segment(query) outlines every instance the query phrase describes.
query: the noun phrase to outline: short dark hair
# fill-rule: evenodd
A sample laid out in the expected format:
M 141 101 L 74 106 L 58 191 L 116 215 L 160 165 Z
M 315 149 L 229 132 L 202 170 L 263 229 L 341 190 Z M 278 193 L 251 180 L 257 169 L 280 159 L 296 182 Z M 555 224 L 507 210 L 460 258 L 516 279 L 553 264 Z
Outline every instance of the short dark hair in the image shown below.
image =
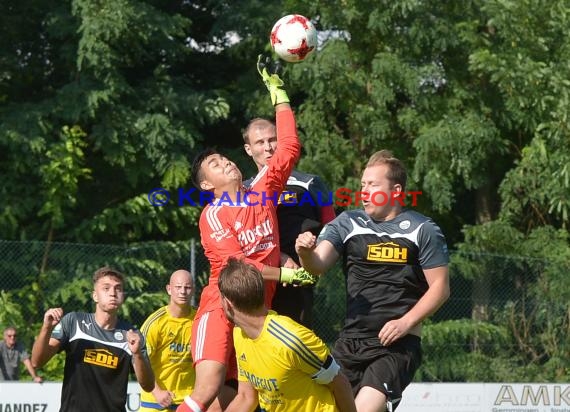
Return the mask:
M 96 270 L 93 276 L 93 284 L 96 284 L 98 280 L 99 280 L 104 277 L 107 276 L 113 277 L 117 279 L 124 285 L 124 276 L 122 273 L 115 269 L 108 266 L 104 266 Z
M 400 184 L 402 187 L 402 191 L 405 191 L 407 182 L 407 174 L 406 169 L 402 161 L 395 157 L 391 151 L 384 149 L 374 153 L 369 159 L 366 166 L 366 168 L 381 165 L 386 165 L 390 168 L 387 177 L 393 184 Z
M 217 150 L 213 148 L 206 148 L 199 152 L 195 157 L 192 163 L 191 170 L 191 179 L 193 183 L 197 188 L 201 190 L 200 184 L 203 179 L 203 174 L 201 168 L 202 162 L 209 156 L 215 154 L 220 154 Z
M 218 285 L 221 295 L 226 297 L 237 309 L 245 313 L 252 313 L 260 308 L 264 306 L 265 293 L 264 280 L 260 271 L 254 266 L 234 257 L 230 257 L 227 263 L 221 271 L 218 281 Z

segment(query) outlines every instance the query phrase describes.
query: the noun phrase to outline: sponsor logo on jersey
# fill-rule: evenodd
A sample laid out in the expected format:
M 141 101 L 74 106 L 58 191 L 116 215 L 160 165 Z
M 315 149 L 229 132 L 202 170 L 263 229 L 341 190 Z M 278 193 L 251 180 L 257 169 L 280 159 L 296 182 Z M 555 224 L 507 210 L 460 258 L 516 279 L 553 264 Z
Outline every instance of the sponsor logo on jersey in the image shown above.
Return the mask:
M 385 243 L 381 243 L 370 245 L 368 245 L 367 260 L 371 261 L 393 263 L 406 263 L 407 259 L 408 249 L 392 242 L 387 242 Z
M 411 222 L 409 220 L 405 220 L 399 223 L 399 228 L 403 230 L 404 230 L 408 229 L 411 225 Z
M 172 342 L 174 343 L 170 343 L 169 348 L 170 352 L 179 352 L 177 353 L 184 352 L 190 352 L 190 344 L 188 343 Z
M 276 378 L 268 377 L 259 377 L 252 373 L 246 370 L 242 370 L 242 375 L 246 377 L 249 382 L 258 390 L 263 390 L 271 392 L 274 391 L 279 391 L 278 381 Z
M 242 353 L 239 358 L 240 361 L 242 361 L 246 362 L 247 360 L 245 353 Z
M 95 365 L 113 369 L 117 369 L 119 362 L 119 357 L 115 355 L 111 352 L 105 349 L 87 349 L 84 353 L 84 362 Z
M 270 220 L 266 219 L 265 221 L 260 224 L 256 225 L 253 229 L 245 229 L 238 231 L 237 236 L 238 239 L 242 248 L 242 249 L 246 249 L 257 242 L 261 239 L 268 237 L 272 240 L 273 228 Z
M 245 252 L 245 255 L 248 256 L 254 253 L 259 251 L 272 249 L 276 246 L 275 245 L 271 240 L 270 242 L 260 243 L 248 251 Z
M 293 192 L 283 192 L 279 198 L 278 200 L 278 204 L 296 204 L 297 202 L 297 193 Z
M 227 229 L 221 229 L 214 232 L 210 234 L 210 237 L 216 241 L 217 242 L 218 242 L 223 239 L 229 237 L 231 237 L 230 230 L 230 229 L 225 228 Z

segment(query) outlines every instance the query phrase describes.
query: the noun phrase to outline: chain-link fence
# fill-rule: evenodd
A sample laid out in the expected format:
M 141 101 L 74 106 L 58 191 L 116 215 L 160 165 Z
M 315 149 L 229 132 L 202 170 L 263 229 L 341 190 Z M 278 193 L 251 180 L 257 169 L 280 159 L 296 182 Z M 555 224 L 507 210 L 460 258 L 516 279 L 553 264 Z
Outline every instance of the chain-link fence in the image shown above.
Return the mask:
M 427 323 L 423 339 L 427 365 L 421 378 L 428 381 L 432 374 L 442 378 L 439 362 L 450 359 L 454 352 L 462 356 L 475 353 L 493 358 L 498 344 L 506 357 L 523 350 L 524 359 L 537 359 L 567 356 L 558 367 L 568 372 L 569 339 L 555 340 L 559 330 L 568 330 L 568 307 L 569 295 L 566 277 L 569 271 L 568 262 L 559 263 L 530 258 L 481 254 L 462 254 L 455 252 L 450 267 L 452 293 L 450 298 Z M 121 315 L 139 327 L 149 313 L 168 301 L 164 288 L 171 273 L 177 269 L 188 269 L 195 275 L 196 289 L 196 301 L 208 277 L 208 265 L 199 241 L 185 242 L 151 242 L 123 246 L 36 242 L 0 241 L 0 328 L 13 325 L 19 328 L 19 335 L 29 347 L 48 307 L 61 306 L 66 311 L 93 311 L 91 274 L 100 266 L 109 265 L 117 268 L 127 275 L 126 289 L 127 297 Z M 345 310 L 345 286 L 342 272 L 338 265 L 319 281 L 315 292 L 314 331 L 329 344 L 334 343 L 343 322 Z M 457 378 L 457 373 L 453 372 L 450 376 Z

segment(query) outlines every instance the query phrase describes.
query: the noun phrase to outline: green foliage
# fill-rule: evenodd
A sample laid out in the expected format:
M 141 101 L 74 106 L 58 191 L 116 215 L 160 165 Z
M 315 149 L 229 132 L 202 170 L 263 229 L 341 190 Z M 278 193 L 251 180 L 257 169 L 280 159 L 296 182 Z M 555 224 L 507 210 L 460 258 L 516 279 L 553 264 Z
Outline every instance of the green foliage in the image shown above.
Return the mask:
M 132 0 L 93 2 L 81 0 L 39 5 L 32 14 L 18 5 L 10 5 L 6 27 L 12 43 L 2 41 L 6 55 L 0 94 L 6 103 L 0 108 L 0 148 L 9 155 L 0 161 L 0 171 L 9 183 L 0 189 L 6 206 L 0 210 L 0 229 L 6 239 L 52 237 L 56 240 L 101 240 L 117 242 L 152 238 L 166 233 L 168 227 L 177 226 L 176 237 L 195 228 L 195 213 L 161 213 L 156 221 L 143 212 L 137 218 L 123 212 L 125 208 L 134 213 L 145 207 L 137 198 L 141 193 L 163 184 L 170 187 L 187 185 L 192 152 L 204 138 L 204 130 L 229 116 L 229 105 L 217 89 L 202 87 L 212 73 L 196 73 L 190 70 L 201 57 L 209 58 L 207 48 L 200 50 L 187 46 L 193 35 L 193 21 L 203 17 L 202 12 L 183 3 L 170 7 L 153 2 Z M 116 222 L 104 228 L 130 226 L 135 219 L 134 230 L 106 232 L 90 228 L 102 228 L 101 216 L 112 215 Z
M 453 2 L 406 0 L 334 0 L 323 2 L 260 0 L 229 1 L 77 0 L 8 3 L 0 16 L 3 34 L 0 38 L 0 151 L 1 186 L 0 229 L 3 239 L 50 239 L 50 243 L 30 243 L 22 253 L 11 243 L 0 260 L 1 320 L 38 327 L 38 317 L 49 304 L 90 311 L 90 273 L 103 263 L 119 264 L 129 275 L 129 295 L 124 311 L 135 318 L 158 304 L 169 262 L 186 254 L 180 243 L 164 243 L 167 251 L 147 241 L 177 241 L 197 237 L 198 207 L 177 206 L 176 188 L 189 188 L 190 161 L 202 146 L 218 146 L 249 173 L 254 167 L 243 152 L 240 130 L 253 116 L 273 116 L 273 110 L 254 66 L 258 53 L 269 50 L 269 31 L 278 16 L 298 12 L 314 18 L 322 40 L 318 52 L 301 64 L 286 64 L 283 79 L 295 110 L 304 151 L 299 168 L 322 176 L 333 190 L 340 187 L 357 189 L 365 161 L 374 151 L 389 147 L 409 167 L 410 189 L 423 191 L 420 210 L 439 222 L 452 248 L 458 248 L 452 259 L 452 281 L 464 282 L 473 291 L 460 306 L 461 313 L 485 313 L 486 322 L 470 324 L 465 318 L 443 326 L 439 341 L 447 333 L 458 346 L 430 361 L 430 345 L 421 376 L 428 380 L 563 380 L 568 377 L 568 288 L 565 279 L 569 269 L 570 159 L 569 143 L 570 29 L 567 0 L 502 0 Z M 340 328 L 343 275 L 330 273 L 331 283 L 319 282 L 318 290 L 335 331 Z M 58 242 L 136 243 L 122 259 L 106 260 L 111 252 L 78 258 L 76 244 L 64 250 Z M 168 205 L 158 209 L 147 201 L 149 190 L 164 186 L 173 195 Z M 507 284 L 507 304 L 497 305 L 496 291 Z M 491 336 L 508 348 L 496 357 Z M 208 270 L 202 267 L 196 275 L 199 285 L 206 283 Z
M 481 368 L 484 362 L 490 363 L 500 354 L 506 354 L 505 348 L 509 343 L 507 329 L 493 324 L 474 322 L 466 320 L 450 320 L 427 325 L 422 334 L 422 343 L 424 351 L 424 361 L 415 378 L 420 381 L 449 381 L 453 382 L 470 381 L 496 381 L 500 374 L 506 371 L 494 370 L 494 375 L 488 371 L 493 368 Z M 479 346 L 473 351 L 472 342 L 476 338 Z M 506 355 L 503 359 L 510 359 Z
M 61 227 L 65 221 L 64 211 L 76 205 L 79 180 L 90 176 L 90 170 L 81 166 L 84 162 L 84 149 L 87 145 L 84 141 L 86 134 L 79 126 L 68 127 L 64 126 L 62 130 L 61 141 L 56 143 L 45 153 L 48 163 L 40 167 L 40 173 L 42 177 L 46 201 L 38 213 L 39 216 L 47 215 L 55 227 Z
M 314 328 L 315 333 L 331 346 L 334 343 L 343 325 L 345 314 L 345 303 L 346 299 L 345 294 L 346 291 L 344 275 L 340 266 L 338 265 L 329 270 L 326 274 L 322 275 L 315 289 L 315 295 Z

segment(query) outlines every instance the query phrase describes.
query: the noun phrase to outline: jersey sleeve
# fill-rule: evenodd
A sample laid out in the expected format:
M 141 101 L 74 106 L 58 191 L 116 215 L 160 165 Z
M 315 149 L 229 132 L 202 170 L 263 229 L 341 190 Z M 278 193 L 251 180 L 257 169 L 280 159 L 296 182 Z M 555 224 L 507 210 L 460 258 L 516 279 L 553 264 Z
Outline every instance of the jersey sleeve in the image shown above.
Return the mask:
M 318 206 L 320 203 L 320 220 L 323 225 L 325 225 L 335 219 L 336 215 L 333 205 L 326 203 L 325 205 L 324 199 L 328 199 L 330 191 L 322 179 L 318 176 L 314 176 L 309 187 L 309 191 L 313 199 L 316 199 Z
M 312 331 L 298 324 L 296 329 L 288 338 L 290 343 L 290 361 L 292 366 L 302 371 L 308 375 L 313 376 L 319 372 L 324 364 L 327 360 L 330 353 L 329 349 L 319 337 Z
M 210 206 L 206 206 L 200 217 L 199 226 L 201 237 L 201 243 L 204 248 L 204 252 L 211 266 L 211 273 L 219 273 L 230 257 L 234 257 L 238 259 L 242 259 L 246 262 L 254 266 L 261 271 L 264 265 L 263 263 L 247 258 L 244 254 L 238 239 L 230 225 L 225 222 L 224 217 L 224 207 Z
M 276 114 L 276 127 L 278 144 L 276 150 L 271 158 L 254 179 L 251 185 L 251 189 L 259 193 L 264 193 L 269 198 L 273 198 L 277 199 L 285 187 L 287 180 L 291 173 L 300 156 L 301 145 L 298 138 L 295 120 L 292 109 L 279 111 Z M 277 206 L 277 201 L 274 205 Z
M 345 211 L 337 217 L 323 228 L 318 236 L 317 243 L 319 243 L 324 240 L 328 241 L 332 244 L 339 255 L 342 256 L 344 251 L 344 239 L 349 232 L 348 228 L 350 223 L 350 219 Z
M 429 269 L 447 265 L 449 262 L 449 257 L 448 250 L 445 238 L 440 228 L 432 220 L 428 219 L 422 226 L 418 234 L 419 252 L 419 261 L 423 269 Z

